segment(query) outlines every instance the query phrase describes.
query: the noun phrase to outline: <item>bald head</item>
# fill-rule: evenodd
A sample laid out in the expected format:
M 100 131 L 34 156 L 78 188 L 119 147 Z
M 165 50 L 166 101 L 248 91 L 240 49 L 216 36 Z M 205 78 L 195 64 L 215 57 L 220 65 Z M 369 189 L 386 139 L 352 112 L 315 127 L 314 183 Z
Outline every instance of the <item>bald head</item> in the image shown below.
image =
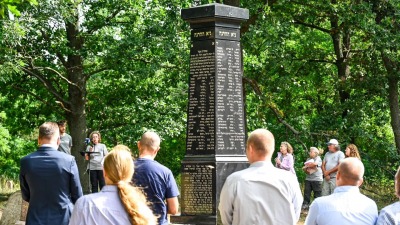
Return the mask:
M 145 150 L 150 151 L 156 151 L 159 149 L 161 140 L 159 136 L 154 132 L 150 131 L 146 131 L 142 136 L 140 142 L 140 147 Z M 139 150 L 141 150 L 140 148 Z
M 271 159 L 275 146 L 275 140 L 273 134 L 269 131 L 265 129 L 257 129 L 250 133 L 250 134 L 247 141 L 247 146 L 252 148 L 257 157 L 264 157 L 268 159 Z
M 363 180 L 364 170 L 364 166 L 362 162 L 357 158 L 353 157 L 349 157 L 341 161 L 339 165 L 337 179 L 338 186 L 350 185 L 353 186 L 359 186 L 362 184 Z

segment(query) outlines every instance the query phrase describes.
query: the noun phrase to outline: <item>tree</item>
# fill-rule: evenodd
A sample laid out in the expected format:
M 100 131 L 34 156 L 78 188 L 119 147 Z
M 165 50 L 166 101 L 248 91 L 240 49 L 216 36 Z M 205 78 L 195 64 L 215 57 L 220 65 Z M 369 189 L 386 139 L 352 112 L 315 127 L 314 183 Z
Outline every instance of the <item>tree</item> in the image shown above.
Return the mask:
M 7 85 L 6 94 L 10 97 L 17 89 L 19 95 L 32 96 L 43 104 L 50 114 L 46 119 L 63 116 L 67 119 L 73 142 L 72 154 L 76 157 L 82 178 L 85 170 L 85 163 L 79 152 L 85 149 L 84 141 L 89 131 L 95 129 L 114 129 L 126 124 L 129 117 L 122 119 L 109 114 L 117 112 L 125 107 L 128 114 L 130 109 L 142 105 L 149 108 L 139 110 L 142 114 L 136 116 L 137 122 L 155 105 L 147 100 L 145 104 L 140 102 L 141 96 L 146 98 L 166 96 L 170 98 L 161 103 L 162 107 L 180 105 L 185 101 L 181 96 L 185 92 L 176 92 L 175 97 L 163 93 L 178 90 L 187 85 L 176 81 L 184 77 L 183 61 L 187 60 L 181 52 L 181 46 L 188 44 L 181 34 L 180 28 L 185 25 L 179 18 L 179 9 L 180 5 L 176 2 L 121 1 L 101 2 L 86 1 L 80 2 L 59 2 L 41 1 L 39 8 L 30 8 L 14 21 L 3 21 L 2 41 L 4 56 L 0 61 L 3 69 L 9 72 L 2 82 Z M 111 111 L 107 111 L 108 104 L 113 105 L 113 98 L 120 100 L 120 96 L 127 96 L 126 101 L 114 103 L 123 104 Z M 164 83 L 163 89 L 155 87 L 153 96 L 141 89 L 147 84 L 152 91 L 151 84 Z M 185 123 L 181 110 L 175 113 L 179 120 L 174 120 L 179 124 Z M 89 130 L 87 128 L 87 111 L 93 114 Z M 160 120 L 170 121 L 169 125 L 174 123 L 173 118 L 160 116 Z M 138 85 L 136 91 L 130 92 L 132 85 Z M 172 137 L 181 132 L 169 133 Z M 112 88 L 112 96 L 106 96 Z M 91 87 L 89 94 L 87 88 L 89 83 Z M 133 106 L 125 106 L 124 104 L 138 104 Z M 181 129 L 182 125 L 176 125 L 177 129 Z M 166 74 L 168 77 L 156 78 Z M 97 104 L 104 100 L 105 104 Z M 115 142 L 121 141 L 117 137 Z M 170 32 L 172 28 L 176 32 Z M 114 121 L 111 125 L 108 121 Z M 147 83 L 142 81 L 148 79 Z

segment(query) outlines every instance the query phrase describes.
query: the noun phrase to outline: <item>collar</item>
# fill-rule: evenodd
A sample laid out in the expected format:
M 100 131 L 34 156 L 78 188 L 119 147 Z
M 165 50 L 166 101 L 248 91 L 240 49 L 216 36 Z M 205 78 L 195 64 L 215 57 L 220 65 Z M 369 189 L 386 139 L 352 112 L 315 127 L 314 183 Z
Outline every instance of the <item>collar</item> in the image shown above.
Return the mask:
M 101 190 L 101 192 L 116 192 L 118 191 L 118 187 L 115 185 L 105 185 Z
M 251 167 L 265 167 L 263 166 L 270 167 L 274 167 L 272 163 L 273 162 L 267 161 L 255 161 L 257 162 L 253 162 L 250 166 Z
M 39 147 L 49 147 L 57 149 L 59 147 L 57 145 L 47 144 L 43 144 Z
M 152 156 L 148 155 L 143 155 L 145 156 L 138 156 L 140 157 L 136 159 L 140 160 L 138 159 L 143 160 L 149 160 L 154 161 L 154 158 Z
M 360 187 L 354 186 L 346 185 L 344 186 L 339 186 L 334 189 L 334 193 L 349 192 L 360 193 L 359 188 Z

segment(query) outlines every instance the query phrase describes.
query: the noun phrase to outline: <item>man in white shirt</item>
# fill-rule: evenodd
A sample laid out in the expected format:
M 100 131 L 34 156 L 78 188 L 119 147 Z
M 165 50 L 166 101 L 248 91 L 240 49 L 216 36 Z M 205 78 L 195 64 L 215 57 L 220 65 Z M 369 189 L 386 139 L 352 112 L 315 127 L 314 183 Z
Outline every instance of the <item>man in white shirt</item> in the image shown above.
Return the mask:
M 355 225 L 353 224 L 362 225 L 375 225 L 378 215 L 377 204 L 372 200 L 359 192 L 359 186 L 363 183 L 364 168 L 363 163 L 357 158 L 351 157 L 345 159 L 340 163 L 336 177 L 336 182 L 337 186 L 331 195 L 317 198 L 312 203 L 304 225 Z
M 264 224 L 275 224 L 296 225 L 300 216 L 301 206 L 303 199 L 299 185 L 296 176 L 289 171 L 279 169 L 273 166 L 271 159 L 275 146 L 275 142 L 273 134 L 269 131 L 265 129 L 257 129 L 250 134 L 247 142 L 246 153 L 249 163 L 251 164 L 249 168 L 231 174 L 227 179 L 221 191 L 220 198 L 219 209 L 222 223 L 225 225 Z

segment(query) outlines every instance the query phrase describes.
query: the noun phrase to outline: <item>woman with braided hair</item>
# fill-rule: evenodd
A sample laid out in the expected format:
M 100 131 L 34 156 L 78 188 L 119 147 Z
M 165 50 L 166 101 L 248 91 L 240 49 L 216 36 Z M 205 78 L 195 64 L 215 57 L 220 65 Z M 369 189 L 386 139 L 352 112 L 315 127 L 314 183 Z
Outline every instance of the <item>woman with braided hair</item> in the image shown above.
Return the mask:
M 131 179 L 134 171 L 134 166 L 132 156 L 130 151 L 126 146 L 120 145 L 116 145 L 113 149 L 104 159 L 104 173 L 106 185 L 99 193 L 90 194 L 79 198 L 75 205 L 70 221 L 69 225 L 90 225 L 94 224 L 109 225 L 125 224 L 140 225 L 155 225 L 157 220 L 148 206 L 145 196 L 140 189 L 130 184 Z

